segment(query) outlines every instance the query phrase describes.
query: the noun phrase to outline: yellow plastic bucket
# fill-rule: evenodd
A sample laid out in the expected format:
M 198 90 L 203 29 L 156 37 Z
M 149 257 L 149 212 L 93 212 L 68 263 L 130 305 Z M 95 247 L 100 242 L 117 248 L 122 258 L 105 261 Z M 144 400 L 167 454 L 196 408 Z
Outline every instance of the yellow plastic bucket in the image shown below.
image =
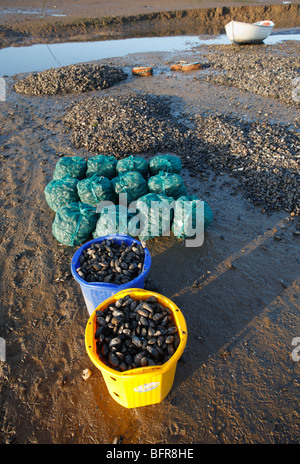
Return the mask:
M 187 340 L 187 328 L 184 316 L 177 306 L 168 298 L 158 293 L 140 289 L 128 289 L 117 293 L 100 304 L 90 316 L 86 326 L 85 337 L 85 343 L 87 352 L 92 362 L 101 372 L 109 392 L 113 399 L 126 408 L 135 408 L 158 403 L 162 401 L 171 390 L 174 380 L 177 363 L 185 348 Z M 96 331 L 96 311 L 103 310 L 123 296 L 128 295 L 135 299 L 145 300 L 152 295 L 156 297 L 160 303 L 171 310 L 177 328 L 180 341 L 178 348 L 170 359 L 162 365 L 137 368 L 121 372 L 117 371 L 103 363 L 99 357 L 96 350 L 95 329 Z

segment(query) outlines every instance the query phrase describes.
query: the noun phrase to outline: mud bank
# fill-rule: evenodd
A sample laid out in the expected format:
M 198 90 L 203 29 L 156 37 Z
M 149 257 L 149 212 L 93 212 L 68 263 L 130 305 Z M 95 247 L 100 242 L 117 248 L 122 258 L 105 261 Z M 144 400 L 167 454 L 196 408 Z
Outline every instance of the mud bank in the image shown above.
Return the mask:
M 108 38 L 150 37 L 151 36 L 216 34 L 224 32 L 224 27 L 226 23 L 233 19 L 250 22 L 254 22 L 263 18 L 273 19 L 277 29 L 300 26 L 300 4 L 254 5 L 239 6 L 224 6 L 209 8 L 172 9 L 168 11 L 154 11 L 129 15 L 122 15 L 102 16 L 98 14 L 92 17 L 87 17 L 84 9 L 76 10 L 81 16 L 68 15 L 61 17 L 48 15 L 42 18 L 38 15 L 33 18 L 32 15 L 22 14 L 2 14 L 0 29 L 0 47 L 6 47 L 12 45 L 23 45 L 37 43 L 46 43 L 68 41 L 104 40 Z

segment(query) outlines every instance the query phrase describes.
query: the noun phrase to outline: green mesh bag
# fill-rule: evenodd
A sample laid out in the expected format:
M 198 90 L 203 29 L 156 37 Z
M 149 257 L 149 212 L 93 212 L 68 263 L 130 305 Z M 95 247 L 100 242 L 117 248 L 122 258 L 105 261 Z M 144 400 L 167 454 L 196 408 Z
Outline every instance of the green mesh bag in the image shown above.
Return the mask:
M 150 193 L 143 196 L 136 201 L 136 206 L 140 220 L 139 228 L 140 226 L 139 236 L 140 240 L 149 240 L 155 237 L 165 235 L 170 235 L 174 212 L 174 199 L 165 195 Z
M 110 180 L 116 176 L 116 170 L 117 160 L 114 156 L 104 155 L 98 155 L 91 158 L 87 160 L 87 168 L 86 177 L 91 177 L 95 174 L 106 177 Z
M 153 176 L 148 179 L 148 184 L 149 192 L 153 193 L 162 194 L 171 197 L 175 199 L 179 198 L 179 197 L 187 194 L 186 186 L 184 185 L 184 181 L 180 175 L 173 173 L 161 172 L 154 176 Z
M 178 238 L 183 238 L 183 239 L 194 236 L 196 233 L 200 233 L 211 224 L 213 217 L 212 211 L 208 204 L 204 201 L 204 207 L 202 210 L 202 201 L 198 199 L 196 195 L 191 196 L 182 196 L 176 200 L 174 210 L 174 218 L 172 226 L 172 233 Z M 199 214 L 199 218 L 197 223 L 196 214 Z
M 79 246 L 83 243 L 88 240 L 95 229 L 99 215 L 96 213 L 95 208 L 87 204 L 80 202 L 75 202 L 60 208 L 56 213 L 52 227 L 52 231 L 55 238 L 61 243 L 68 246 Z
M 120 205 L 111 205 L 103 208 L 100 213 L 93 236 L 95 238 L 102 237 L 107 235 L 114 234 L 130 235 L 130 228 L 128 228 L 128 223 L 132 215 L 129 214 L 126 206 Z
M 148 161 L 140 157 L 137 157 L 132 155 L 118 161 L 116 166 L 116 170 L 118 174 L 122 172 L 135 171 L 140 173 L 145 178 L 147 177 L 148 173 L 149 164 Z
M 72 157 L 66 157 L 60 158 L 56 165 L 53 176 L 53 179 L 60 179 L 67 176 L 79 179 L 83 179 L 85 176 L 87 165 L 86 161 L 82 158 L 78 156 L 74 156 Z
M 56 212 L 59 208 L 67 204 L 79 201 L 77 190 L 77 185 L 79 180 L 74 178 L 68 177 L 60 179 L 54 179 L 45 187 L 44 192 L 46 201 L 48 205 L 52 210 Z
M 121 172 L 118 177 L 112 179 L 112 183 L 116 194 L 118 195 L 123 193 L 127 193 L 127 200 L 129 206 L 131 202 L 135 201 L 140 197 L 148 193 L 148 187 L 147 182 L 140 173 L 133 171 L 123 173 Z
M 204 201 L 204 228 L 206 228 L 212 223 L 213 219 L 213 213 L 209 205 Z
M 89 178 L 84 179 L 78 182 L 77 187 L 78 194 L 81 202 L 86 203 L 92 206 L 97 207 L 98 203 L 102 201 L 108 201 L 115 202 L 116 198 L 112 183 L 110 181 L 107 177 L 99 176 L 96 174 Z
M 160 172 L 172 172 L 178 174 L 180 174 L 182 167 L 181 159 L 179 157 L 172 155 L 167 154 L 165 155 L 158 155 L 151 159 L 149 164 L 149 168 L 150 176 L 154 176 Z

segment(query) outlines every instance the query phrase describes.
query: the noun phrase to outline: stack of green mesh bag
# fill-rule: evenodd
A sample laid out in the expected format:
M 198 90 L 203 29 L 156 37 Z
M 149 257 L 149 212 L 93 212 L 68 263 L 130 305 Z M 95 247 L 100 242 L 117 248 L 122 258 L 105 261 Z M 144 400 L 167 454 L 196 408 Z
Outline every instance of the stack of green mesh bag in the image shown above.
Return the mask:
M 191 196 L 187 195 L 187 189 L 181 176 L 182 164 L 179 157 L 167 154 L 165 155 L 158 155 L 152 158 L 149 163 L 149 173 L 148 184 L 149 194 L 142 197 L 137 201 L 137 209 L 139 213 L 140 219 L 144 224 L 139 234 L 140 240 L 148 240 L 155 237 L 170 234 L 170 229 L 177 238 L 185 239 L 194 236 L 199 230 L 203 231 L 213 220 L 213 215 L 212 211 L 207 203 L 200 200 L 195 196 Z
M 78 156 L 60 158 L 56 165 L 53 178 L 45 188 L 44 193 L 48 205 L 55 213 L 52 229 L 53 235 L 60 243 L 70 246 L 79 246 L 92 236 L 95 238 L 115 233 L 130 235 L 141 240 L 146 240 L 163 235 L 168 235 L 171 229 L 177 238 L 187 238 L 195 230 L 195 220 L 187 221 L 192 225 L 187 229 L 182 212 L 182 206 L 188 204 L 188 216 L 194 216 L 201 202 L 194 196 L 188 196 L 186 187 L 180 174 L 182 167 L 180 158 L 172 155 L 156 155 L 149 162 L 142 158 L 132 155 L 118 161 L 114 156 L 98 155 L 86 160 Z M 208 205 L 204 202 L 204 227 L 208 226 L 212 220 L 212 213 Z

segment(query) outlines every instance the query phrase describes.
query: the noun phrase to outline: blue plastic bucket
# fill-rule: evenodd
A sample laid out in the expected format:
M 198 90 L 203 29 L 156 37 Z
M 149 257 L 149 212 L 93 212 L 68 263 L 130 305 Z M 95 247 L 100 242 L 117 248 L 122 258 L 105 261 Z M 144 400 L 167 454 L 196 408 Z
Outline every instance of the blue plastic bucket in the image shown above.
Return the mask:
M 150 269 L 151 263 L 151 256 L 148 249 L 144 248 L 145 253 L 143 270 L 139 276 L 125 284 L 121 285 L 117 285 L 104 282 L 87 282 L 79 276 L 76 270 L 80 265 L 79 259 L 84 249 L 89 248 L 94 243 L 100 243 L 105 240 L 112 240 L 120 244 L 122 241 L 129 246 L 133 243 L 141 244 L 139 241 L 129 236 L 116 234 L 117 235 L 109 235 L 97 238 L 90 241 L 81 246 L 75 253 L 71 262 L 71 271 L 74 278 L 79 284 L 89 313 L 91 315 L 97 306 L 105 300 L 120 291 L 130 288 L 144 288 L 145 278 Z

